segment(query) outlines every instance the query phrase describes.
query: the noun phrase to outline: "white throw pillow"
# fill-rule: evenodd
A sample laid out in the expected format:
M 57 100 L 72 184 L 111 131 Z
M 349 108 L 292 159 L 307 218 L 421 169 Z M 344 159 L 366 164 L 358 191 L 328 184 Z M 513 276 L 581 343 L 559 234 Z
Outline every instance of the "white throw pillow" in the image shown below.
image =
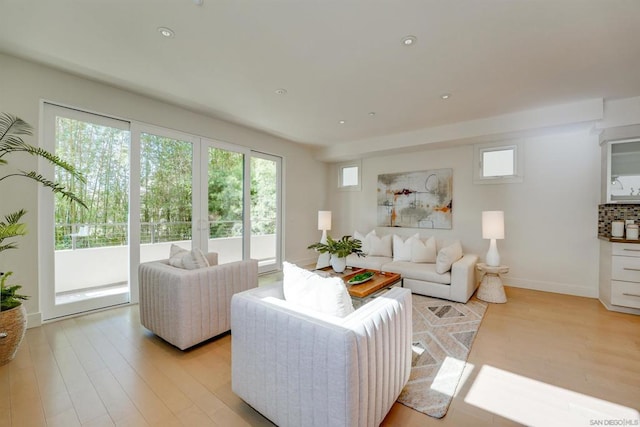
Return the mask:
M 286 301 L 304 308 L 339 317 L 344 317 L 354 311 L 353 304 L 343 280 L 339 277 L 334 277 L 324 278 L 308 270 L 303 269 L 284 261 L 283 266 L 283 292 Z
M 435 263 L 437 251 L 436 250 L 436 240 L 434 236 L 433 236 L 424 241 L 418 238 L 412 241 L 411 252 L 411 262 L 418 263 Z
M 412 253 L 412 246 L 414 241 L 419 239 L 419 234 L 416 233 L 415 235 L 411 236 L 404 241 L 403 241 L 401 237 L 393 234 L 393 261 L 411 261 Z
M 367 237 L 369 245 L 369 255 L 373 256 L 377 256 L 392 257 L 392 235 L 388 235 L 381 237 L 379 237 L 370 233 Z
M 462 258 L 463 254 L 461 245 L 459 241 L 457 241 L 452 244 L 441 249 L 437 255 L 436 264 L 436 272 L 439 274 L 443 274 L 449 271 L 453 263 Z
M 197 248 L 191 251 L 182 248 L 174 244 L 172 244 L 170 248 L 170 256 L 168 261 L 170 265 L 179 268 L 190 270 L 201 268 L 209 266 L 209 262 L 203 252 Z
M 361 241 L 362 245 L 361 249 L 365 255 L 368 255 L 370 251 L 370 236 L 376 236 L 376 234 L 375 230 L 370 231 L 366 236 L 362 234 L 357 231 L 354 232 L 353 237 L 353 238 Z

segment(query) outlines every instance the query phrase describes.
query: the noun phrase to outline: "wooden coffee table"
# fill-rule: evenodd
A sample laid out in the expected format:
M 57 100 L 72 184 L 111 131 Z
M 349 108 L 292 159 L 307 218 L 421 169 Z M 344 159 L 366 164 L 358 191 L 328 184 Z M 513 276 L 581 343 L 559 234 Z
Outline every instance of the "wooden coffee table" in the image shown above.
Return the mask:
M 357 306 L 361 306 L 367 299 L 374 298 L 388 289 L 401 282 L 401 275 L 396 273 L 383 272 L 370 269 L 359 269 L 347 270 L 343 273 L 334 273 L 331 267 L 321 269 L 331 275 L 342 278 L 352 299 Z M 356 285 L 350 285 L 347 281 L 356 275 L 365 272 L 373 272 L 374 276 L 366 282 Z

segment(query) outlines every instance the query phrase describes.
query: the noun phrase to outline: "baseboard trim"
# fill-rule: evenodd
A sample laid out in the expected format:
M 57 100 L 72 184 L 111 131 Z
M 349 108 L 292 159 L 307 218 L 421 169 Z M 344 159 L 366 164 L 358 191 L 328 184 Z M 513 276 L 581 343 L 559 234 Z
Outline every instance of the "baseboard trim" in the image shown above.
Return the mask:
M 511 277 L 505 274 L 502 278 L 504 284 L 508 286 L 541 291 L 563 294 L 585 297 L 592 298 L 598 298 L 598 289 L 596 284 L 594 288 L 590 288 L 569 284 L 539 281 Z
M 28 313 L 27 316 L 27 329 L 38 327 L 42 325 L 42 316 L 41 312 L 38 312 L 34 313 Z
M 600 299 L 600 301 L 603 305 L 606 308 L 610 311 L 612 311 L 629 314 L 640 315 L 640 309 L 637 309 L 628 307 L 618 306 L 611 304 L 608 303 L 602 299 Z

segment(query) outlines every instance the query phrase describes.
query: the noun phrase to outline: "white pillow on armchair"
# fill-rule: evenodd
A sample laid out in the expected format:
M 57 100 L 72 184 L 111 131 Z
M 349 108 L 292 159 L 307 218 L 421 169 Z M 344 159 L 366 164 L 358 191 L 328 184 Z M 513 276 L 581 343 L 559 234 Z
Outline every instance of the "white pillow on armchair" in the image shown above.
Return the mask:
M 344 317 L 350 314 L 354 311 L 353 305 L 343 280 L 339 277 L 332 277 L 324 278 L 310 271 L 297 267 L 296 265 L 285 262 L 283 264 L 283 291 L 285 299 L 288 302 L 308 309 L 338 317 Z

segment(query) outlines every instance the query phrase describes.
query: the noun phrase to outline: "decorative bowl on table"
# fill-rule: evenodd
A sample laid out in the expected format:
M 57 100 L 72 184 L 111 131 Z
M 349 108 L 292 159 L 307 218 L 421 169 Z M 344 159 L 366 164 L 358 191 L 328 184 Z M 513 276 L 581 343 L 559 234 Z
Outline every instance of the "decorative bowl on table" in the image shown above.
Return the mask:
M 347 283 L 351 285 L 355 285 L 363 283 L 373 278 L 375 274 L 374 272 L 368 271 L 369 272 L 365 272 L 354 275 L 352 278 L 347 281 Z

